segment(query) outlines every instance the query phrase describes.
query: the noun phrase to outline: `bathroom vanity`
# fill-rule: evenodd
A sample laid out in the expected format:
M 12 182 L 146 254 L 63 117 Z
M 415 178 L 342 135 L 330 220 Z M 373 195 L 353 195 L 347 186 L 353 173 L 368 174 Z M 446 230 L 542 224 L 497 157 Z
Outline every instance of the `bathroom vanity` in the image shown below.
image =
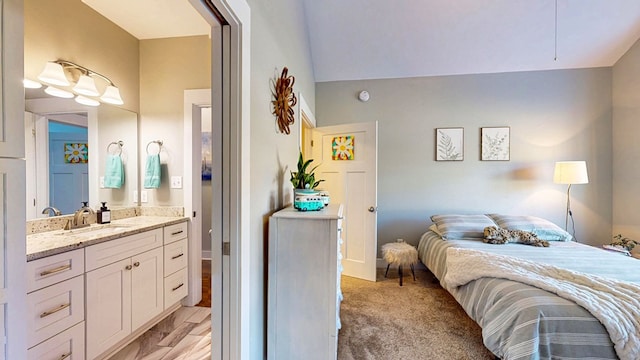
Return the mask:
M 28 358 L 33 359 L 104 359 L 124 346 L 181 306 L 180 302 L 187 294 L 188 223 L 186 217 L 137 216 L 113 221 L 109 224 L 91 226 L 72 230 L 57 230 L 27 235 L 27 253 Z

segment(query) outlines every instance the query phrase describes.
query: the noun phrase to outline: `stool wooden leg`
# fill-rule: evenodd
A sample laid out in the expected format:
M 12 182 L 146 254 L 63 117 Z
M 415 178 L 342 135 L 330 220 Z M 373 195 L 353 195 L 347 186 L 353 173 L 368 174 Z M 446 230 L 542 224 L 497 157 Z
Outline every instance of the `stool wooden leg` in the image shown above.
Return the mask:
M 387 276 L 390 264 L 389 263 L 386 269 L 384 277 L 387 278 Z
M 403 269 L 401 265 L 400 265 L 398 269 L 399 277 L 400 286 L 403 286 Z
M 411 271 L 413 276 L 413 280 L 416 281 L 416 279 L 414 269 L 414 265 L 412 264 L 410 264 Z

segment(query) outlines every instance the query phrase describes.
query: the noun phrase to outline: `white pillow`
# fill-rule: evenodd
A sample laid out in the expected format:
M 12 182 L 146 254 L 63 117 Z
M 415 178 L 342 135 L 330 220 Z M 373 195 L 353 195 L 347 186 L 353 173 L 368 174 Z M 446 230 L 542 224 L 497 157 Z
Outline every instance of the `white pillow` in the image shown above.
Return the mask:
M 473 239 L 483 239 L 484 235 L 484 228 L 488 226 L 496 226 L 496 224 L 488 217 L 484 215 L 468 215 L 449 214 L 445 215 L 434 215 L 430 217 L 437 227 L 437 232 L 444 240 Z
M 573 236 L 555 224 L 547 220 L 537 217 L 532 216 L 516 215 L 487 214 L 499 227 L 511 230 L 521 230 L 533 233 L 541 240 L 552 241 L 571 241 Z

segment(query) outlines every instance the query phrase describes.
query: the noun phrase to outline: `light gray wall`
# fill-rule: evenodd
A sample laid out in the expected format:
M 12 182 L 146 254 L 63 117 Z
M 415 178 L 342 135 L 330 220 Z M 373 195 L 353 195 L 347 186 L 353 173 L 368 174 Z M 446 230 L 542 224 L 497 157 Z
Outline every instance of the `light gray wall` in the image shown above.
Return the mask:
M 640 82 L 640 43 L 636 42 L 630 49 L 613 67 L 613 229 L 612 234 L 622 234 L 633 239 L 640 240 L 640 212 L 638 208 L 638 197 L 640 193 L 640 143 L 637 138 L 640 133 Z
M 319 126 L 370 121 L 379 121 L 378 174 L 378 247 L 399 237 L 415 245 L 430 223 L 429 216 L 440 213 L 491 213 L 529 214 L 549 219 L 564 228 L 567 186 L 552 183 L 554 162 L 562 160 L 587 160 L 590 184 L 573 186 L 571 193 L 577 240 L 591 244 L 609 243 L 611 226 L 611 146 L 611 68 L 592 69 L 450 76 L 400 79 L 316 83 L 316 117 Z M 489 126 L 511 126 L 511 161 L 480 161 L 480 128 Z M 435 129 L 439 127 L 464 127 L 464 162 L 435 162 Z M 363 89 L 368 90 L 372 98 L 366 103 L 358 101 L 357 94 Z
M 266 349 L 266 254 L 268 250 L 268 216 L 291 202 L 291 186 L 289 182 L 288 171 L 296 165 L 298 153 L 298 137 L 299 125 L 297 121 L 291 128 L 291 135 L 278 134 L 275 118 L 271 113 L 271 92 L 270 81 L 287 66 L 290 74 L 295 76 L 295 93 L 302 92 L 310 107 L 314 109 L 315 84 L 301 1 L 291 0 L 266 1 L 250 0 L 251 14 L 251 163 L 251 186 L 251 232 L 250 267 L 244 270 L 250 271 L 251 285 L 251 320 L 251 359 L 265 359 Z

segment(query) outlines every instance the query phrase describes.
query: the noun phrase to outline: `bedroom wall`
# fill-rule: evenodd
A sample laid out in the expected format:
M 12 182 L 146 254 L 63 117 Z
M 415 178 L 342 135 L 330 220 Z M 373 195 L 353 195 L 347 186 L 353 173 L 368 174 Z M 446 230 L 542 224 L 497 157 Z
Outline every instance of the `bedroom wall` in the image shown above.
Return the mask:
M 576 237 L 581 242 L 595 245 L 609 242 L 611 229 L 611 162 L 612 158 L 611 113 L 611 68 L 590 69 L 510 73 L 316 83 L 316 115 L 318 126 L 370 121 L 379 121 L 378 174 L 378 247 L 397 238 L 415 244 L 430 224 L 429 216 L 440 213 L 489 213 L 528 214 L 546 218 L 564 228 L 566 200 L 566 185 L 554 184 L 552 180 L 555 160 L 587 160 L 590 184 L 573 186 L 571 190 L 572 207 L 576 224 Z M 511 126 L 511 161 L 480 161 L 480 126 Z M 436 127 L 464 127 L 464 162 L 435 162 L 435 131 Z M 358 101 L 357 94 L 364 89 L 369 91 L 371 99 L 365 103 Z
M 640 164 L 639 160 L 640 146 L 637 137 L 640 132 L 640 123 L 638 119 L 640 115 L 640 43 L 636 42 L 624 56 L 620 58 L 613 68 L 613 211 L 613 224 L 612 235 L 620 234 L 633 239 L 640 240 L 640 213 L 637 200 L 640 193 Z
M 313 111 L 315 102 L 315 82 L 303 13 L 302 2 L 295 0 L 260 1 L 250 0 L 251 14 L 251 127 L 250 157 L 251 230 L 250 266 L 242 271 L 249 271 L 251 280 L 250 289 L 251 304 L 250 317 L 251 359 L 263 359 L 266 355 L 266 297 L 268 238 L 268 219 L 270 215 L 292 202 L 292 192 L 288 174 L 290 169 L 295 168 L 298 156 L 298 140 L 299 124 L 297 120 L 291 128 L 291 135 L 278 133 L 275 118 L 271 113 L 271 80 L 287 66 L 290 74 L 295 76 L 295 94 L 301 92 Z

